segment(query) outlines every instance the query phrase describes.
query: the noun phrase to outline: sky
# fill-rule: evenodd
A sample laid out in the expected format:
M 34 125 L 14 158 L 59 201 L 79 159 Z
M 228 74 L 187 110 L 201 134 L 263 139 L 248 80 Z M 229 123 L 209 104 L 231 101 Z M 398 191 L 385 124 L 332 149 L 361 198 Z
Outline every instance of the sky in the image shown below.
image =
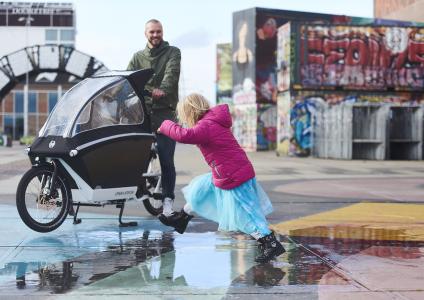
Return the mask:
M 366 17 L 373 17 L 373 0 L 338 1 L 334 0 L 217 0 L 211 1 L 203 0 L 158 0 L 154 1 L 138 0 L 76 0 L 62 2 L 73 2 L 76 10 L 76 48 L 81 51 L 93 56 L 102 62 L 110 69 L 115 70 L 126 69 L 129 60 L 135 52 L 145 47 L 144 25 L 147 20 L 154 18 L 162 22 L 164 29 L 164 39 L 171 44 L 180 48 L 182 54 L 180 88 L 180 95 L 184 96 L 191 92 L 203 93 L 213 104 L 215 100 L 216 57 L 216 43 L 232 42 L 232 12 L 254 7 L 258 7 L 337 14 Z

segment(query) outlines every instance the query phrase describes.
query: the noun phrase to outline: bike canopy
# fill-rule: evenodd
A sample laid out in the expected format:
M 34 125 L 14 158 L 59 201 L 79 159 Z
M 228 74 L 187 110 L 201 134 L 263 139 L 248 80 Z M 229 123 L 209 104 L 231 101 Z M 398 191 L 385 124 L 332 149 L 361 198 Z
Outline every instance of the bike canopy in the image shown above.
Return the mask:
M 55 136 L 60 136 L 67 138 L 98 128 L 128 125 L 142 125 L 148 117 L 144 105 L 143 93 L 145 84 L 149 80 L 153 73 L 152 69 L 144 69 L 136 71 L 113 71 L 107 72 L 85 79 L 67 91 L 56 105 L 39 134 L 40 137 Z

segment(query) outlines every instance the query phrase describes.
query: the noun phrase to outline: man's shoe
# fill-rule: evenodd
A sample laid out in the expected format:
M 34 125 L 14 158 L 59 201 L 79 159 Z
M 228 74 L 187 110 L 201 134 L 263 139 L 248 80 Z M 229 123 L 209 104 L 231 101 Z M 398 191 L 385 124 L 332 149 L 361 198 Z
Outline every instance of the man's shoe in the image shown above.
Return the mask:
M 281 243 L 277 240 L 273 232 L 272 233 L 258 240 L 261 246 L 259 247 L 260 253 L 259 255 L 255 257 L 255 261 L 261 263 L 266 263 L 278 256 L 286 252 L 284 248 Z

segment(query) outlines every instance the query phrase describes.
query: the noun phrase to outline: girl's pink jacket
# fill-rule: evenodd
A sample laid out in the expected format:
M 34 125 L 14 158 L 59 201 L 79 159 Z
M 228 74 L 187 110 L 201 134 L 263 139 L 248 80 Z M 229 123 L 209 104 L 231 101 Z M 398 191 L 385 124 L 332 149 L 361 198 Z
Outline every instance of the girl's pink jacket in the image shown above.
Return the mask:
M 219 105 L 210 109 L 197 123 L 193 128 L 183 128 L 179 125 L 169 120 L 165 120 L 160 127 L 160 133 L 165 135 L 179 142 L 187 144 L 196 144 L 200 149 L 206 161 L 212 170 L 213 180 L 214 185 L 223 189 L 232 189 L 255 177 L 255 173 L 253 167 L 244 151 L 239 145 L 231 131 L 232 121 L 229 111 L 228 105 Z

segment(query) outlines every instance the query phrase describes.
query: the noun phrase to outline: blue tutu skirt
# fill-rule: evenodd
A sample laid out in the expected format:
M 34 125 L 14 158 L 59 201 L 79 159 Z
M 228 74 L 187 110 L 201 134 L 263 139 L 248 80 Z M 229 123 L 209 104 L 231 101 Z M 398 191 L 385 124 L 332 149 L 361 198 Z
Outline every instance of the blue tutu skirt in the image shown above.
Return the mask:
M 209 173 L 195 177 L 187 186 L 182 189 L 186 202 L 190 204 L 193 211 L 200 216 L 219 223 L 219 230 L 228 231 L 239 231 L 256 236 L 262 237 L 271 233 L 265 216 L 273 211 L 272 205 L 267 195 L 255 178 L 251 179 L 239 186 L 230 190 L 221 189 L 215 186 L 212 181 L 212 174 Z

